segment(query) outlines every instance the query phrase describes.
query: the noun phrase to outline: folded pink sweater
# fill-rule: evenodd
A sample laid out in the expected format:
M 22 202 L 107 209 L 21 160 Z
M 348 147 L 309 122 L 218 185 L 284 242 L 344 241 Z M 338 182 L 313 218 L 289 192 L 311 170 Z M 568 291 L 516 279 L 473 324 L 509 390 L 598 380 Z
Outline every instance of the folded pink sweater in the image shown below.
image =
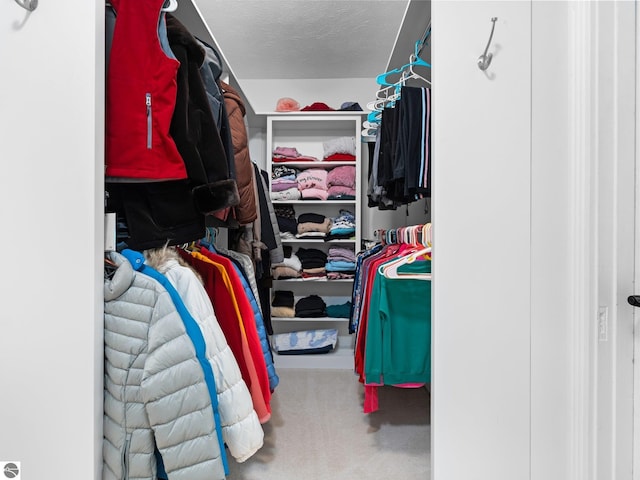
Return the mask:
M 327 184 L 327 178 L 328 174 L 325 169 L 316 169 L 312 168 L 310 169 L 306 169 L 299 173 L 296 179 L 298 184 L 298 189 L 303 190 L 309 188 L 321 189 L 326 191 L 328 187 Z
M 327 175 L 327 183 L 328 187 L 335 186 L 345 186 L 351 188 L 355 188 L 356 176 L 356 171 L 355 166 L 339 166 L 330 170 Z

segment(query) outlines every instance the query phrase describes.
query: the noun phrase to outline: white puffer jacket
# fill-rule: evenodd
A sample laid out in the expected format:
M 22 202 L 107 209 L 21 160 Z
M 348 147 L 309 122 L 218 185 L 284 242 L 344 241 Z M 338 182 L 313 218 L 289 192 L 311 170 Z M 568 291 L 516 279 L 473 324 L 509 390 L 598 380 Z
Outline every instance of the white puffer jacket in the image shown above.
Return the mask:
M 211 390 L 206 381 L 201 361 L 197 356 L 193 339 L 187 332 L 185 324 L 167 290 L 155 280 L 135 270 L 127 258 L 113 251 L 109 257 L 117 266 L 115 274 L 104 282 L 104 325 L 105 358 L 103 473 L 103 480 L 130 478 L 145 480 L 156 480 L 156 461 L 153 448 L 158 447 L 163 459 L 165 468 L 171 480 L 223 480 L 225 476 L 212 405 Z
M 199 325 L 204 336 L 207 347 L 206 353 L 214 372 L 223 437 L 231 455 L 239 462 L 244 462 L 263 446 L 264 432 L 254 409 L 250 392 L 241 374 L 238 364 L 218 322 L 209 296 L 193 269 L 185 264 L 172 247 L 145 251 L 146 264 L 166 276 L 181 296 L 186 307 Z

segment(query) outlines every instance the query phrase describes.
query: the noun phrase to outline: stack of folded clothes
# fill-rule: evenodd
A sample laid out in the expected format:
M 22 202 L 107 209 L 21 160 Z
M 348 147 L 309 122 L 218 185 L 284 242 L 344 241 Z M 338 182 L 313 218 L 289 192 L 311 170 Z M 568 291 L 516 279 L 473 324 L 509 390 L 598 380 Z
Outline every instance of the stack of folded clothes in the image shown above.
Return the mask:
M 271 191 L 270 196 L 272 201 L 293 201 L 302 199 L 301 194 L 297 187 L 292 188 L 288 188 L 284 190 L 280 191 Z
M 276 290 L 273 295 L 271 306 L 271 315 L 274 317 L 282 317 L 291 318 L 295 316 L 295 312 L 294 307 L 295 303 L 294 299 L 294 295 L 292 291 Z
M 278 334 L 273 335 L 272 342 L 273 350 L 279 354 L 284 355 L 315 354 L 328 353 L 335 349 L 338 341 L 337 329 L 317 329 L 315 330 L 309 330 Z
M 323 317 L 327 315 L 326 308 L 326 304 L 320 296 L 314 294 L 299 299 L 295 304 L 295 317 L 306 318 Z
M 356 171 L 355 166 L 339 166 L 330 170 L 327 177 L 328 195 L 328 199 L 341 200 L 352 200 L 356 198 Z
M 283 246 L 284 258 L 283 262 L 279 263 L 275 263 L 271 265 L 272 278 L 277 279 L 298 278 L 302 276 L 302 263 L 296 254 L 292 253 L 292 246 Z
M 334 279 L 353 278 L 355 273 L 356 261 L 355 252 L 349 248 L 341 247 L 331 247 L 328 252 L 326 268 L 327 276 L 328 279 Z
M 302 278 L 313 278 L 326 277 L 326 270 L 327 254 L 321 250 L 313 248 L 299 248 L 296 252 L 297 257 L 300 259 L 302 267 Z
M 278 225 L 281 239 L 293 239 L 297 233 L 297 222 L 294 207 L 290 205 L 279 205 L 274 205 L 274 212 Z
M 321 214 L 311 213 L 304 213 L 299 216 L 297 220 L 296 233 L 296 238 L 325 238 L 329 232 L 331 227 L 331 219 Z
M 355 159 L 356 148 L 355 137 L 337 137 L 323 142 L 324 153 L 323 158 L 324 161 L 354 161 Z
M 271 194 L 272 199 L 300 199 L 296 177 L 298 172 L 296 169 L 283 165 L 273 167 L 271 178 Z
M 325 240 L 340 239 L 347 239 L 352 237 L 355 233 L 355 216 L 349 211 L 341 208 L 339 216 L 331 218 L 331 228 Z
M 328 196 L 327 178 L 328 174 L 326 169 L 310 168 L 301 171 L 297 176 L 296 179 L 299 191 L 302 199 L 327 200 Z
M 285 147 L 279 146 L 274 149 L 272 159 L 276 163 L 281 162 L 304 161 L 320 161 L 316 157 L 305 155 L 300 154 L 295 147 Z

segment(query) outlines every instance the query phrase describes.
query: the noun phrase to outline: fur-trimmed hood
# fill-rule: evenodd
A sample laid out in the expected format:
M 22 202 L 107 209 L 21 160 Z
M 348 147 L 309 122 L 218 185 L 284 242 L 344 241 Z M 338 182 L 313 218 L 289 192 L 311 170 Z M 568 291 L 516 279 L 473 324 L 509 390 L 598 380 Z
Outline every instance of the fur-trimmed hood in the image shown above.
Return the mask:
M 233 457 L 239 462 L 245 461 L 263 446 L 264 433 L 253 404 L 250 392 L 242 375 L 238 364 L 215 314 L 211 300 L 204 287 L 200 275 L 182 259 L 175 247 L 165 247 L 144 251 L 145 264 L 162 273 L 176 289 L 189 312 L 198 324 L 206 343 L 206 354 L 214 374 L 218 399 L 218 408 L 224 441 Z

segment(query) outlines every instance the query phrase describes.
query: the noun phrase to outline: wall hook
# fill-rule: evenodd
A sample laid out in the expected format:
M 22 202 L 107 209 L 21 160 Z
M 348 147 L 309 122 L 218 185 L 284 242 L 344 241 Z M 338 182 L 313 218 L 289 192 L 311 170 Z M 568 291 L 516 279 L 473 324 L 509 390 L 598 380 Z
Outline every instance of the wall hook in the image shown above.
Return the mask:
M 479 57 L 477 63 L 480 70 L 486 71 L 490 64 L 492 59 L 492 53 L 487 53 L 491 43 L 494 32 L 495 26 L 495 22 L 497 21 L 497 17 L 492 17 L 491 20 L 493 23 L 489 39 L 486 47 L 483 54 Z
M 33 11 L 37 8 L 38 4 L 38 0 L 15 0 L 15 2 L 23 8 L 29 11 Z

